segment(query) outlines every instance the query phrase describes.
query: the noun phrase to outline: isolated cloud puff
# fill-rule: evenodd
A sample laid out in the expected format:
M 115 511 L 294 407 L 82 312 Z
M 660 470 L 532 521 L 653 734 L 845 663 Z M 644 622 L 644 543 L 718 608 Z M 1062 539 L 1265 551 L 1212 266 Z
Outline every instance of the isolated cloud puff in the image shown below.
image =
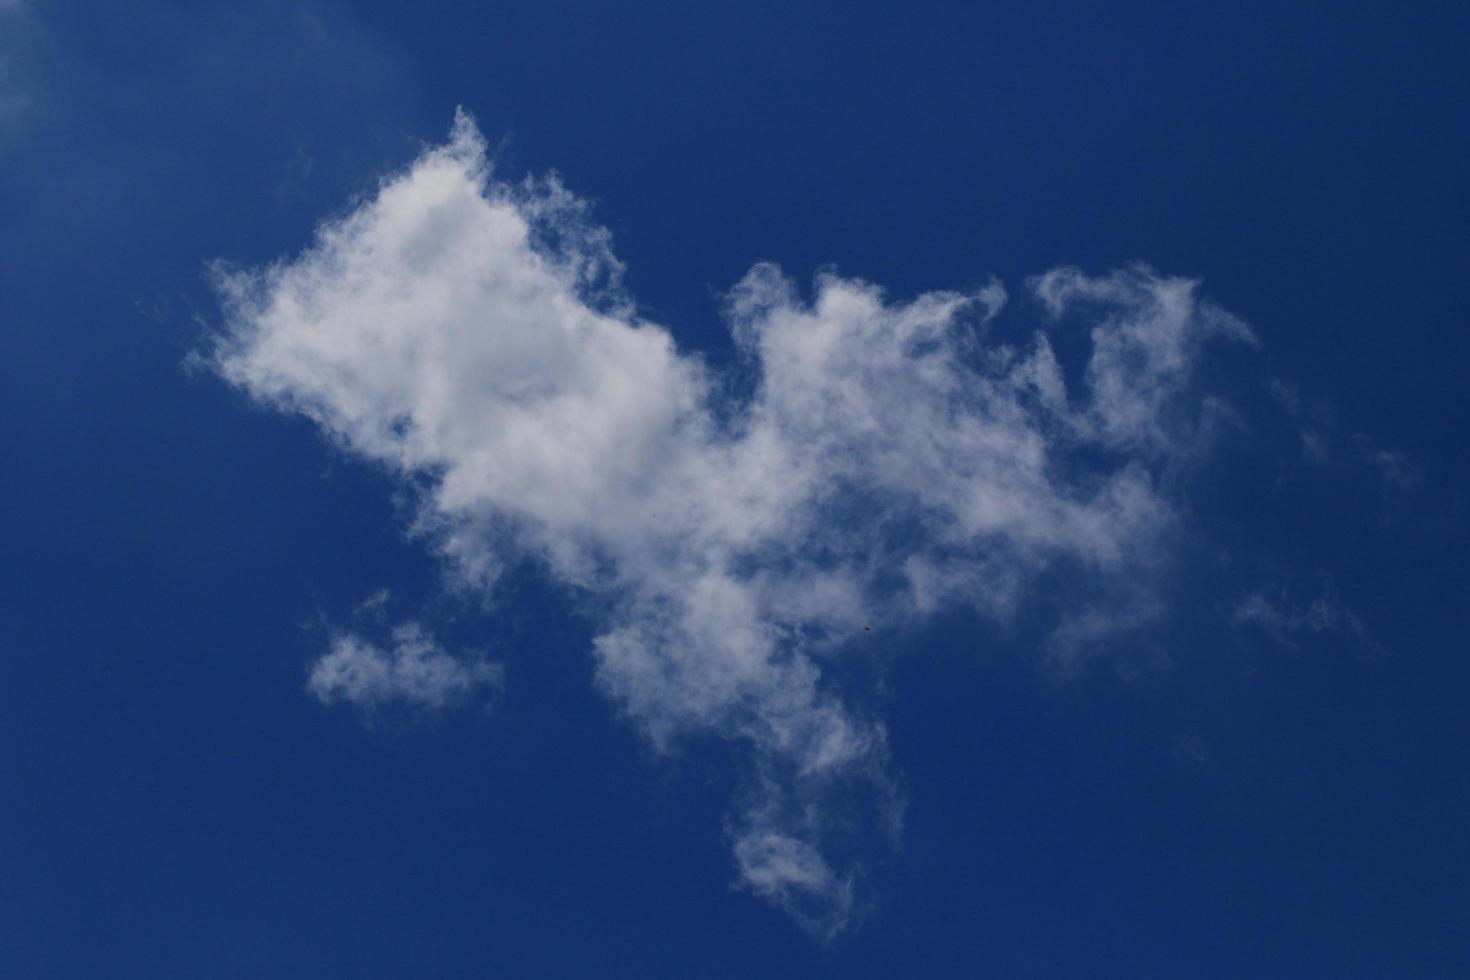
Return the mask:
M 447 652 L 415 622 L 396 626 L 387 645 L 380 645 L 354 633 L 338 633 L 332 639 L 329 652 L 313 663 L 306 686 L 324 704 L 348 703 L 370 717 L 381 708 L 398 705 L 414 709 L 438 710 L 475 701 L 487 704 L 502 686 L 503 666 L 472 657 L 455 657 Z
M 661 326 L 642 320 L 621 290 L 608 236 L 555 179 L 509 184 L 493 180 L 481 134 L 459 113 L 448 144 L 430 149 L 345 217 L 324 223 L 306 252 L 264 268 L 217 270 L 225 317 L 211 360 L 221 375 L 271 407 L 308 416 L 338 445 L 399 475 L 420 501 L 416 528 L 473 587 L 491 589 L 500 568 L 529 558 L 557 581 L 595 596 L 604 615 L 592 644 L 600 688 L 657 749 L 711 734 L 738 747 L 747 774 L 727 826 L 740 881 L 825 937 L 843 928 L 856 910 L 862 848 L 850 846 L 855 809 L 882 835 L 896 833 L 901 809 L 889 775 L 884 728 L 843 683 L 843 663 L 861 636 L 960 603 L 1002 620 L 1023 604 L 1048 602 L 1036 583 L 1064 576 L 1091 596 L 1078 610 L 1058 606 L 1052 650 L 1073 662 L 1114 632 L 1147 620 L 1159 605 L 1146 585 L 1167 557 L 1180 517 L 1168 491 L 1206 445 L 1216 404 L 1198 392 L 1193 369 L 1211 341 L 1252 342 L 1244 324 L 1198 298 L 1195 282 L 1133 268 L 1098 277 L 1062 267 L 1026 285 L 1047 326 L 1019 346 L 989 341 L 987 323 L 1007 300 L 998 282 L 974 293 L 939 291 L 898 302 L 864 281 L 822 273 L 808 296 L 772 264 L 757 264 L 726 296 L 725 314 L 743 363 L 739 385 L 714 373 Z M 424 659 L 347 643 L 328 656 L 321 691 L 419 689 L 414 682 L 339 679 L 417 675 Z M 1069 383 L 1047 334 L 1083 324 L 1091 352 Z
M 1232 620 L 1238 626 L 1248 626 L 1262 631 L 1283 647 L 1295 650 L 1298 638 L 1305 636 L 1334 636 L 1353 654 L 1367 658 L 1382 656 L 1388 652 L 1371 634 L 1364 622 L 1343 600 L 1331 578 L 1323 575 L 1320 593 L 1308 603 L 1293 602 L 1279 592 L 1272 594 L 1262 590 L 1252 591 L 1241 598 L 1232 609 Z

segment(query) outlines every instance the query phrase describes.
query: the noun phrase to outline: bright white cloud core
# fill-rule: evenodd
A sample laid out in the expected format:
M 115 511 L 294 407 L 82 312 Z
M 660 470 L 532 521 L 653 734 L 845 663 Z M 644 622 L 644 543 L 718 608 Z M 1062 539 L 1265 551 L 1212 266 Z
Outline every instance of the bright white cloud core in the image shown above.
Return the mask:
M 1092 352 L 1070 386 L 1043 330 L 1019 347 L 988 342 L 986 324 L 1006 301 L 998 283 L 972 294 L 936 291 L 897 303 L 868 283 L 824 273 L 808 299 L 774 265 L 758 264 L 727 295 L 726 318 L 754 387 L 738 396 L 661 326 L 641 320 L 617 289 L 618 263 L 582 205 L 554 180 L 510 185 L 492 179 L 482 136 L 462 113 L 447 144 L 429 150 L 346 217 L 324 224 L 307 252 L 267 268 L 218 272 L 227 317 L 212 358 L 220 374 L 267 404 L 308 416 L 339 445 L 400 475 L 421 494 L 420 529 L 468 582 L 489 590 L 503 564 L 529 556 L 559 581 L 597 596 L 606 616 L 593 643 L 599 685 L 656 748 L 711 734 L 739 747 L 748 771 L 728 826 L 740 880 L 824 936 L 850 921 L 860 868 L 839 840 L 856 805 L 894 832 L 900 809 L 890 784 L 883 726 L 843 695 L 833 678 L 858 636 L 960 602 L 1000 619 L 1032 596 L 1041 575 L 1063 569 L 1127 600 L 1062 612 L 1049 650 L 1064 664 L 1118 626 L 1148 616 L 1147 572 L 1162 560 L 1178 517 L 1166 488 L 1204 441 L 1213 404 L 1197 392 L 1192 369 L 1211 338 L 1251 341 L 1245 325 L 1196 298 L 1195 283 L 1137 268 L 1098 277 L 1058 268 L 1026 284 L 1049 325 L 1085 318 Z M 341 670 L 314 684 L 319 694 L 428 668 L 425 659 L 338 649 Z

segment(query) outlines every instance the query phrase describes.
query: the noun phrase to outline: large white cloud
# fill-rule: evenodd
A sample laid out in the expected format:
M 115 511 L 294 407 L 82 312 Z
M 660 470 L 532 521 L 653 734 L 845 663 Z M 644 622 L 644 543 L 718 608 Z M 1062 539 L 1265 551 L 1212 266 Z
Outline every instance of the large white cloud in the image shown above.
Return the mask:
M 266 268 L 219 270 L 226 315 L 212 358 L 220 374 L 271 406 L 308 415 L 338 444 L 399 474 L 422 496 L 419 528 L 470 583 L 489 589 L 503 564 L 532 557 L 554 578 L 596 596 L 606 616 L 593 643 L 600 687 L 657 748 L 711 734 L 740 747 L 748 774 L 728 824 L 740 880 L 825 936 L 851 919 L 860 867 L 851 858 L 849 810 L 862 807 L 881 832 L 896 832 L 899 807 L 887 773 L 884 729 L 833 681 L 857 638 L 957 602 L 1001 618 L 1032 597 L 1039 577 L 1060 570 L 1127 598 L 1114 609 L 1102 598 L 1060 618 L 1051 646 L 1066 656 L 1153 609 L 1146 573 L 1163 558 L 1179 517 L 1164 488 L 1207 438 L 1210 403 L 1196 392 L 1192 369 L 1211 338 L 1251 339 L 1244 325 L 1196 298 L 1195 283 L 1135 268 L 1096 278 L 1063 268 L 1031 280 L 1027 289 L 1048 320 L 1086 322 L 1092 351 L 1070 386 L 1044 330 L 1019 347 L 989 341 L 987 324 L 1006 300 L 997 283 L 974 294 L 935 292 L 895 302 L 867 282 L 822 274 L 808 298 L 773 265 L 758 264 L 728 294 L 726 316 L 752 385 L 727 385 L 621 296 L 607 234 L 589 223 L 583 206 L 554 180 L 509 185 L 494 180 L 475 125 L 461 114 L 446 145 L 429 150 L 346 217 L 325 223 L 306 252 Z

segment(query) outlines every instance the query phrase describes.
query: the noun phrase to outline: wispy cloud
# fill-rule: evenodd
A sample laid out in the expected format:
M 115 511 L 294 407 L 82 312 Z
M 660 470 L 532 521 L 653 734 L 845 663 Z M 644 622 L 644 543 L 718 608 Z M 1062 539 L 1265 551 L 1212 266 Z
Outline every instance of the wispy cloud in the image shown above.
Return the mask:
M 380 645 L 354 633 L 338 633 L 332 638 L 330 651 L 311 665 L 307 687 L 324 704 L 348 703 L 370 719 L 381 709 L 396 706 L 425 710 L 438 710 L 474 702 L 486 704 L 499 692 L 503 681 L 504 667 L 475 657 L 456 657 L 449 654 L 417 623 L 406 623 L 393 629 L 387 642 Z
M 1310 462 L 1321 466 L 1331 461 L 1333 434 L 1335 422 L 1330 406 L 1323 402 L 1305 399 L 1297 387 L 1278 378 L 1271 378 L 1266 384 L 1271 395 L 1282 407 L 1297 425 L 1303 457 Z
M 227 318 L 211 358 L 220 374 L 268 405 L 309 416 L 339 445 L 398 474 L 421 495 L 417 529 L 474 587 L 491 588 L 504 565 L 530 556 L 550 577 L 597 596 L 605 613 L 593 643 L 599 686 L 657 749 L 711 733 L 742 747 L 748 776 L 728 823 L 740 881 L 827 937 L 853 917 L 862 866 L 845 844 L 855 798 L 883 834 L 895 831 L 900 807 L 889 772 L 885 730 L 846 681 L 841 653 L 867 634 L 957 603 L 1003 619 L 1020 606 L 1060 600 L 1034 587 L 1044 574 L 1105 597 L 1129 580 L 1126 609 L 1099 600 L 1057 643 L 1083 646 L 1136 623 L 1152 607 L 1146 592 L 1181 518 L 1165 487 L 1207 445 L 1211 403 L 1196 390 L 1194 365 L 1213 341 L 1251 342 L 1246 326 L 1198 297 L 1196 283 L 1137 267 L 1098 277 L 1060 268 L 1027 283 L 1050 325 L 1019 346 L 988 342 L 985 324 L 1006 302 L 998 282 L 976 293 L 933 292 L 900 302 L 864 281 L 823 273 L 808 295 L 772 264 L 757 264 L 727 295 L 725 313 L 751 384 L 727 386 L 661 326 L 641 320 L 623 290 L 607 233 L 589 222 L 585 207 L 554 179 L 510 185 L 493 179 L 481 135 L 462 113 L 447 144 L 430 150 L 345 218 L 324 224 L 307 252 L 265 268 L 217 270 Z M 386 650 L 345 638 L 321 665 L 324 692 L 422 690 L 409 676 L 462 677 L 415 633 Z M 1047 332 L 1083 329 L 1092 343 L 1085 365 L 1069 382 Z
M 1390 495 L 1405 495 L 1419 487 L 1423 479 L 1420 470 L 1405 452 L 1381 447 L 1365 434 L 1354 434 L 1353 441 L 1358 459 L 1376 473 L 1385 492 Z
M 1296 648 L 1299 638 L 1306 636 L 1332 635 L 1340 638 L 1355 655 L 1367 657 L 1382 655 L 1386 651 L 1373 637 L 1362 620 L 1344 601 L 1330 578 L 1324 577 L 1319 595 L 1307 602 L 1293 602 L 1286 595 L 1254 591 L 1242 597 L 1233 608 L 1232 617 L 1236 624 L 1260 629 L 1284 647 Z
M 1420 487 L 1423 475 L 1408 454 L 1403 451 L 1384 447 L 1366 433 L 1353 433 L 1350 439 L 1342 438 L 1331 406 L 1325 400 L 1305 398 L 1295 386 L 1273 377 L 1267 384 L 1269 392 L 1297 426 L 1304 458 L 1310 463 L 1320 466 L 1344 464 L 1361 468 L 1372 474 L 1385 494 L 1391 497 L 1402 496 Z

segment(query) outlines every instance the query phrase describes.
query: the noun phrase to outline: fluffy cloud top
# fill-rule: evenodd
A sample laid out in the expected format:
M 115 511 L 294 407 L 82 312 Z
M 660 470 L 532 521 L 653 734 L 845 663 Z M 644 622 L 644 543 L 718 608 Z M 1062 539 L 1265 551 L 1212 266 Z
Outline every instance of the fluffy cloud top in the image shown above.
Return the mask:
M 492 179 L 481 135 L 462 113 L 447 144 L 429 150 L 346 217 L 324 224 L 305 253 L 265 268 L 218 272 L 227 317 L 212 358 L 220 374 L 266 404 L 308 416 L 339 445 L 396 473 L 421 496 L 421 525 L 444 557 L 478 587 L 490 588 L 504 563 L 529 557 L 556 579 L 596 595 L 606 616 L 593 643 L 600 687 L 657 748 L 709 734 L 740 747 L 748 775 L 728 825 L 741 882 L 827 936 L 852 918 L 860 868 L 844 838 L 852 807 L 864 807 L 883 832 L 896 832 L 900 807 L 891 789 L 882 723 L 858 708 L 836 679 L 857 637 L 959 602 L 1000 618 L 1035 597 L 1037 579 L 1053 571 L 1101 584 L 1135 582 L 1121 613 L 1099 603 L 1059 621 L 1056 644 L 1073 650 L 1147 614 L 1153 603 L 1137 586 L 1162 559 L 1179 517 L 1166 489 L 1206 440 L 1211 405 L 1194 390 L 1193 369 L 1211 339 L 1251 340 L 1242 323 L 1198 299 L 1194 283 L 1136 268 L 1098 277 L 1058 268 L 1027 284 L 1047 320 L 1069 330 L 1080 317 L 1090 330 L 1090 356 L 1069 384 L 1045 329 L 1019 347 L 987 341 L 987 324 L 1006 300 L 998 283 L 972 294 L 937 291 L 897 302 L 869 283 L 824 273 L 807 297 L 773 265 L 758 264 L 727 295 L 726 315 L 750 384 L 727 385 L 660 326 L 640 319 L 620 291 L 608 237 L 555 180 L 509 185 Z M 322 662 L 322 690 L 409 690 L 436 655 L 369 650 L 347 641 Z

